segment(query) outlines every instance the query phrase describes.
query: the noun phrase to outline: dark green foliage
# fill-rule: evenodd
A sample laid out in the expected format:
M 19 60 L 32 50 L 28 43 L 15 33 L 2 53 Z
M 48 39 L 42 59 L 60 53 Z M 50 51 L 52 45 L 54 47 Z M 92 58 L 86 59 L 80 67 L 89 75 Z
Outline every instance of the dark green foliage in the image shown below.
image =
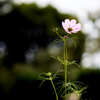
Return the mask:
M 8 54 L 7 59 L 5 60 L 7 67 L 8 65 L 10 66 L 14 63 L 19 62 L 23 62 L 24 60 L 24 55 L 27 50 L 32 46 L 33 48 L 37 47 L 41 48 L 47 47 L 49 43 L 51 43 L 55 38 L 56 40 L 57 36 L 55 32 L 53 30 L 57 27 L 63 30 L 61 25 L 62 21 L 66 18 L 73 19 L 73 18 L 77 19 L 77 18 L 71 15 L 67 14 L 63 14 L 59 13 L 56 9 L 49 5 L 47 7 L 43 8 L 38 7 L 36 4 L 24 4 L 17 6 L 15 4 L 13 11 L 6 15 L 0 16 L 0 20 L 2 27 L 2 28 L 0 31 L 1 35 L 0 37 L 0 41 L 2 41 L 6 42 L 7 46 Z M 62 32 L 59 33 L 62 34 Z
M 0 41 L 4 41 L 5 42 L 7 46 L 8 54 L 5 58 L 4 65 L 5 66 L 8 68 L 13 66 L 13 72 L 12 70 L 8 70 L 12 73 L 13 78 L 11 77 L 11 83 L 8 82 L 8 80 L 6 81 L 9 83 L 10 89 L 8 89 L 8 93 L 8 94 L 2 92 L 2 88 L 0 91 L 0 96 L 2 93 L 5 97 L 6 96 L 9 94 L 10 97 L 14 96 L 15 99 L 16 97 L 19 99 L 21 95 L 22 98 L 29 97 L 31 98 L 33 95 L 33 98 L 37 97 L 37 100 L 39 100 L 39 97 L 37 96 L 41 96 L 41 99 L 45 97 L 45 99 L 43 100 L 47 100 L 47 98 L 49 98 L 48 100 L 52 98 L 51 94 L 52 90 L 49 84 L 49 82 L 45 83 L 45 84 L 42 89 L 40 89 L 38 88 L 40 81 L 34 80 L 34 79 L 38 78 L 38 75 L 39 68 L 42 68 L 42 66 L 46 69 L 42 71 L 48 71 L 50 68 L 50 66 L 54 66 L 55 67 L 60 65 L 58 63 L 54 63 L 57 61 L 51 61 L 47 59 L 50 57 L 46 49 L 47 49 L 48 45 L 53 42 L 56 38 L 58 38 L 54 30 L 57 26 L 60 31 L 59 32 L 62 36 L 66 34 L 63 30 L 61 24 L 62 21 L 66 18 L 72 19 L 74 18 L 78 20 L 75 16 L 67 14 L 63 14 L 59 13 L 56 9 L 49 5 L 47 7 L 43 8 L 38 7 L 36 4 L 22 4 L 24 5 L 16 6 L 14 7 L 13 11 L 6 15 L 0 16 L 0 22 L 2 26 L 2 28 L 0 30 L 1 35 L 0 36 Z M 75 57 L 76 62 L 80 63 L 80 58 L 84 50 L 84 44 L 85 38 L 83 34 L 81 33 L 77 34 L 79 35 L 75 35 L 67 41 L 71 42 L 71 46 L 69 42 L 68 51 L 68 52 L 72 52 L 67 56 L 69 56 L 69 60 L 72 61 Z M 22 66 L 18 65 L 15 63 L 24 63 L 25 59 L 25 53 L 32 45 L 32 48 L 38 48 L 37 54 L 32 67 L 26 66 L 22 64 L 20 65 Z M 14 66 L 15 64 L 17 65 L 18 69 Z M 1 85 L 0 83 L 0 87 L 1 89 L 3 83 Z M 37 68 L 38 70 L 37 69 L 35 74 L 35 69 L 35 68 Z M 74 40 L 78 42 L 76 44 L 74 41 Z M 41 54 L 38 56 L 39 52 Z M 14 83 L 12 80 L 13 80 L 14 77 Z M 43 50 L 40 49 L 43 48 Z M 10 79 L 10 75 L 9 78 L 7 78 Z M 5 85 L 5 84 L 3 85 L 4 87 Z
M 98 100 L 98 99 L 100 96 L 99 92 L 100 88 L 100 70 L 98 69 L 82 69 L 80 72 L 80 73 L 77 80 L 78 80 L 86 84 L 88 87 L 86 90 L 86 92 L 84 92 L 82 96 L 82 100 Z

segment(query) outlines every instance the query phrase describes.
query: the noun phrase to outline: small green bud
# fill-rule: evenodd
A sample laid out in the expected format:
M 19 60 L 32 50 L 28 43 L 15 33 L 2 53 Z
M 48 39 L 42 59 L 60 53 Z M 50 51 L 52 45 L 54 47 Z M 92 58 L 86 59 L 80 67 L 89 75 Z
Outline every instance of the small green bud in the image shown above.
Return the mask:
M 47 76 L 51 76 L 52 74 L 53 73 L 49 72 L 48 71 Z

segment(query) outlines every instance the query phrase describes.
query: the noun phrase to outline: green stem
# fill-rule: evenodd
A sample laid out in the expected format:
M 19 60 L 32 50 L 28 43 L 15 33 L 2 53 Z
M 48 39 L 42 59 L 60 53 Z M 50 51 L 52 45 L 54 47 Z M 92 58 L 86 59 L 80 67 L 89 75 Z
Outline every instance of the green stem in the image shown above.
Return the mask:
M 67 82 L 67 66 L 65 66 L 65 86 Z
M 64 37 L 64 60 L 65 62 L 67 56 L 66 53 L 67 55 L 66 50 L 66 39 Z
M 56 100 L 58 100 L 58 97 L 55 86 L 52 80 L 52 78 L 50 78 L 51 83 L 53 87 L 56 97 Z
M 65 74 L 65 86 L 67 82 L 67 53 L 66 42 L 66 38 L 64 38 L 64 62 Z M 65 87 L 65 92 L 66 90 L 66 85 Z

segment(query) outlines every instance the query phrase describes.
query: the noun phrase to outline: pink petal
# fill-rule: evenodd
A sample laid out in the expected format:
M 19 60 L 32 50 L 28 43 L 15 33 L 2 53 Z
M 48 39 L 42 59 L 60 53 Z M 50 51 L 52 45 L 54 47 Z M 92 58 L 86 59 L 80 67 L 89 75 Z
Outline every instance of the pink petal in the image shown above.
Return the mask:
M 79 31 L 74 31 L 76 30 L 72 31 L 72 33 L 77 33 Z
M 66 24 L 63 22 L 62 21 L 62 25 L 65 31 L 68 32 L 68 28 Z
M 76 24 L 73 28 L 73 32 L 77 32 L 81 30 L 81 24 L 80 23 Z
M 74 27 L 76 24 L 76 20 L 72 19 L 70 23 L 70 27 Z
M 72 31 L 67 31 L 67 33 L 72 34 Z
M 65 19 L 65 23 L 68 28 L 70 27 L 70 20 L 69 19 Z
M 66 25 L 63 21 L 62 24 L 62 25 L 65 30 L 66 30 Z
M 70 32 L 67 33 L 72 34 L 71 30 Z

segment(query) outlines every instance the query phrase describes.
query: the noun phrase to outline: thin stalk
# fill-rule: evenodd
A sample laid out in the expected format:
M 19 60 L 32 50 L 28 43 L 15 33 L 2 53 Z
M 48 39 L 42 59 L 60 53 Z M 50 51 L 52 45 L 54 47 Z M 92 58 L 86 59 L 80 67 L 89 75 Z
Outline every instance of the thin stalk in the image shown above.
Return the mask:
M 64 62 L 65 74 L 65 86 L 67 82 L 67 51 L 66 42 L 66 38 L 64 38 Z M 65 87 L 65 92 L 66 90 L 66 85 Z
M 52 80 L 52 77 L 50 80 L 54 90 L 56 96 L 56 100 L 58 100 L 58 97 L 55 86 Z
M 67 58 L 66 59 L 67 56 L 66 45 L 66 39 L 64 37 L 64 62 Z
M 65 86 L 67 82 L 67 66 L 65 66 Z

